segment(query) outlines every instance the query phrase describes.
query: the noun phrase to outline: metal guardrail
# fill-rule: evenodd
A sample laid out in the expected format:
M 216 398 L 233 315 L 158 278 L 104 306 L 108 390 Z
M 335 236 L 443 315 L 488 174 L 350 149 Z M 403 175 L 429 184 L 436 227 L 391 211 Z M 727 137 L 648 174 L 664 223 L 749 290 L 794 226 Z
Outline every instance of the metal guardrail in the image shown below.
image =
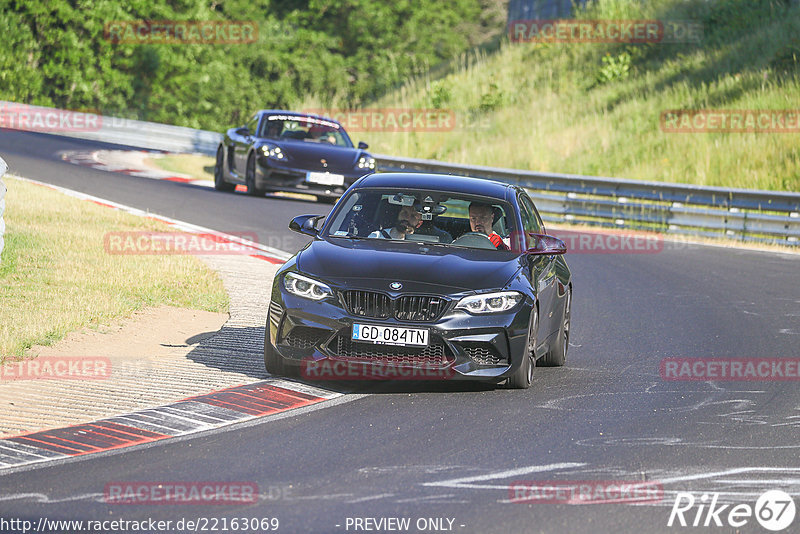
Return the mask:
M 545 221 L 647 230 L 665 233 L 729 238 L 738 240 L 777 243 L 793 246 L 800 245 L 800 193 L 751 190 L 629 180 L 613 178 L 539 172 L 457 164 L 428 160 L 376 155 L 379 171 L 417 171 L 487 178 L 518 185 L 529 191 Z
M 735 189 L 550 173 L 450 163 L 375 154 L 379 171 L 417 171 L 488 178 L 519 185 L 529 190 L 544 220 L 550 222 L 594 225 L 620 228 L 649 230 L 670 234 L 679 234 L 776 243 L 793 246 L 800 246 L 800 193 Z M 55 131 L 50 133 L 142 148 L 178 152 L 195 152 L 213 155 L 223 136 L 219 133 L 135 120 L 100 116 L 96 129 L 69 132 Z M 51 108 L 23 106 L 23 112 L 46 114 L 64 112 Z M 5 108 L 23 105 L 0 101 L 0 112 Z
M 0 157 L 0 260 L 1 260 L 4 247 L 4 240 L 5 224 L 3 216 L 5 208 L 5 194 L 7 189 L 2 180 L 2 178 L 7 171 L 8 167 L 4 160 Z
M 130 119 L 106 116 L 85 112 L 61 110 L 47 107 L 26 105 L 0 100 L 0 111 L 4 116 L 4 124 L 13 126 L 21 125 L 20 129 L 39 132 L 155 150 L 174 152 L 194 152 L 214 155 L 223 135 L 218 133 L 183 127 Z

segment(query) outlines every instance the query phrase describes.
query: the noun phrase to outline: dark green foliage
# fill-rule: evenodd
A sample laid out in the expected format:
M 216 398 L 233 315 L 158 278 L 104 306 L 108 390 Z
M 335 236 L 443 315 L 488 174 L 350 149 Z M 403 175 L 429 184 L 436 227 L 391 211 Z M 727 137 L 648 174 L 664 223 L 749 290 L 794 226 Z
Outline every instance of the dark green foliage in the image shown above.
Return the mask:
M 454 0 L 447 2 L 375 2 L 371 0 L 232 0 L 210 3 L 199 0 L 131 0 L 124 2 L 101 0 L 0 0 L 0 99 L 72 109 L 95 109 L 103 113 L 220 131 L 243 120 L 254 109 L 297 105 L 304 95 L 313 94 L 326 105 L 357 106 L 491 36 L 487 28 L 497 17 L 497 0 Z M 111 21 L 140 20 L 211 20 L 258 21 L 259 41 L 253 44 L 217 45 L 113 44 L 104 37 L 104 26 Z

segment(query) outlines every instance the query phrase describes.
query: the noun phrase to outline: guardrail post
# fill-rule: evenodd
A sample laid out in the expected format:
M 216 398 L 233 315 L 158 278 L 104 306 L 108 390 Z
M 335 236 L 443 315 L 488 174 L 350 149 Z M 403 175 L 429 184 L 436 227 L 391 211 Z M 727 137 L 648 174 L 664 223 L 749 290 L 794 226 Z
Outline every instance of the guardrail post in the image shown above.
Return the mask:
M 7 170 L 7 165 L 4 160 L 0 157 L 0 259 L 1 261 L 4 244 L 4 238 L 3 238 L 5 227 L 3 216 L 5 205 L 5 198 L 6 188 L 2 181 L 2 178 Z

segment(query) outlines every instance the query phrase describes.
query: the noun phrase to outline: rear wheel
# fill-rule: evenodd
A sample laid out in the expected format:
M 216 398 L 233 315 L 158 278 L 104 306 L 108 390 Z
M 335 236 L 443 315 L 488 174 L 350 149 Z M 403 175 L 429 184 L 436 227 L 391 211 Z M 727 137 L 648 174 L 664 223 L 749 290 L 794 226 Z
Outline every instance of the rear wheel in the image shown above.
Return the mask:
M 535 372 L 536 362 L 535 354 L 536 338 L 536 333 L 538 326 L 538 312 L 535 307 L 532 313 L 522 362 L 520 366 L 514 374 L 509 379 L 507 384 L 509 388 L 516 389 L 527 389 L 531 386 Z
M 214 184 L 217 191 L 230 192 L 235 189 L 235 184 L 228 183 L 224 179 L 224 151 L 222 146 L 220 146 L 217 151 L 214 172 Z
M 247 191 L 249 195 L 254 196 L 265 196 L 266 191 L 261 189 L 257 189 L 255 185 L 255 159 L 252 153 L 248 159 L 246 170 L 246 179 Z
M 565 298 L 566 299 L 561 327 L 559 330 L 557 338 L 551 347 L 547 355 L 543 357 L 541 361 L 543 366 L 563 366 L 566 360 L 569 342 L 571 315 L 571 297 L 572 291 L 568 288 Z

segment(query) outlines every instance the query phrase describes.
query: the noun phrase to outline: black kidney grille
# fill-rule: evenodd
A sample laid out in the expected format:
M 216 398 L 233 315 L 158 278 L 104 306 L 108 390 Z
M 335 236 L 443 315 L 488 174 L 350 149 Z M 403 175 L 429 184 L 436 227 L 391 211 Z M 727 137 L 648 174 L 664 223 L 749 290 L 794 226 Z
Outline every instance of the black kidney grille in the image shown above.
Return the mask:
M 406 321 L 433 321 L 438 319 L 446 309 L 448 301 L 440 297 L 434 296 L 403 296 L 393 300 L 388 295 L 377 292 L 357 290 L 351 290 L 343 292 L 343 300 L 346 308 L 352 315 L 384 319 L 392 316 L 399 320 Z
M 438 297 L 424 296 L 404 296 L 395 301 L 394 315 L 396 319 L 408 321 L 429 321 L 436 320 L 444 312 L 447 305 L 447 301 Z
M 391 300 L 389 296 L 381 293 L 367 291 L 351 290 L 343 293 L 344 304 L 349 312 L 354 315 L 376 318 L 387 318 L 391 315 L 392 305 Z

